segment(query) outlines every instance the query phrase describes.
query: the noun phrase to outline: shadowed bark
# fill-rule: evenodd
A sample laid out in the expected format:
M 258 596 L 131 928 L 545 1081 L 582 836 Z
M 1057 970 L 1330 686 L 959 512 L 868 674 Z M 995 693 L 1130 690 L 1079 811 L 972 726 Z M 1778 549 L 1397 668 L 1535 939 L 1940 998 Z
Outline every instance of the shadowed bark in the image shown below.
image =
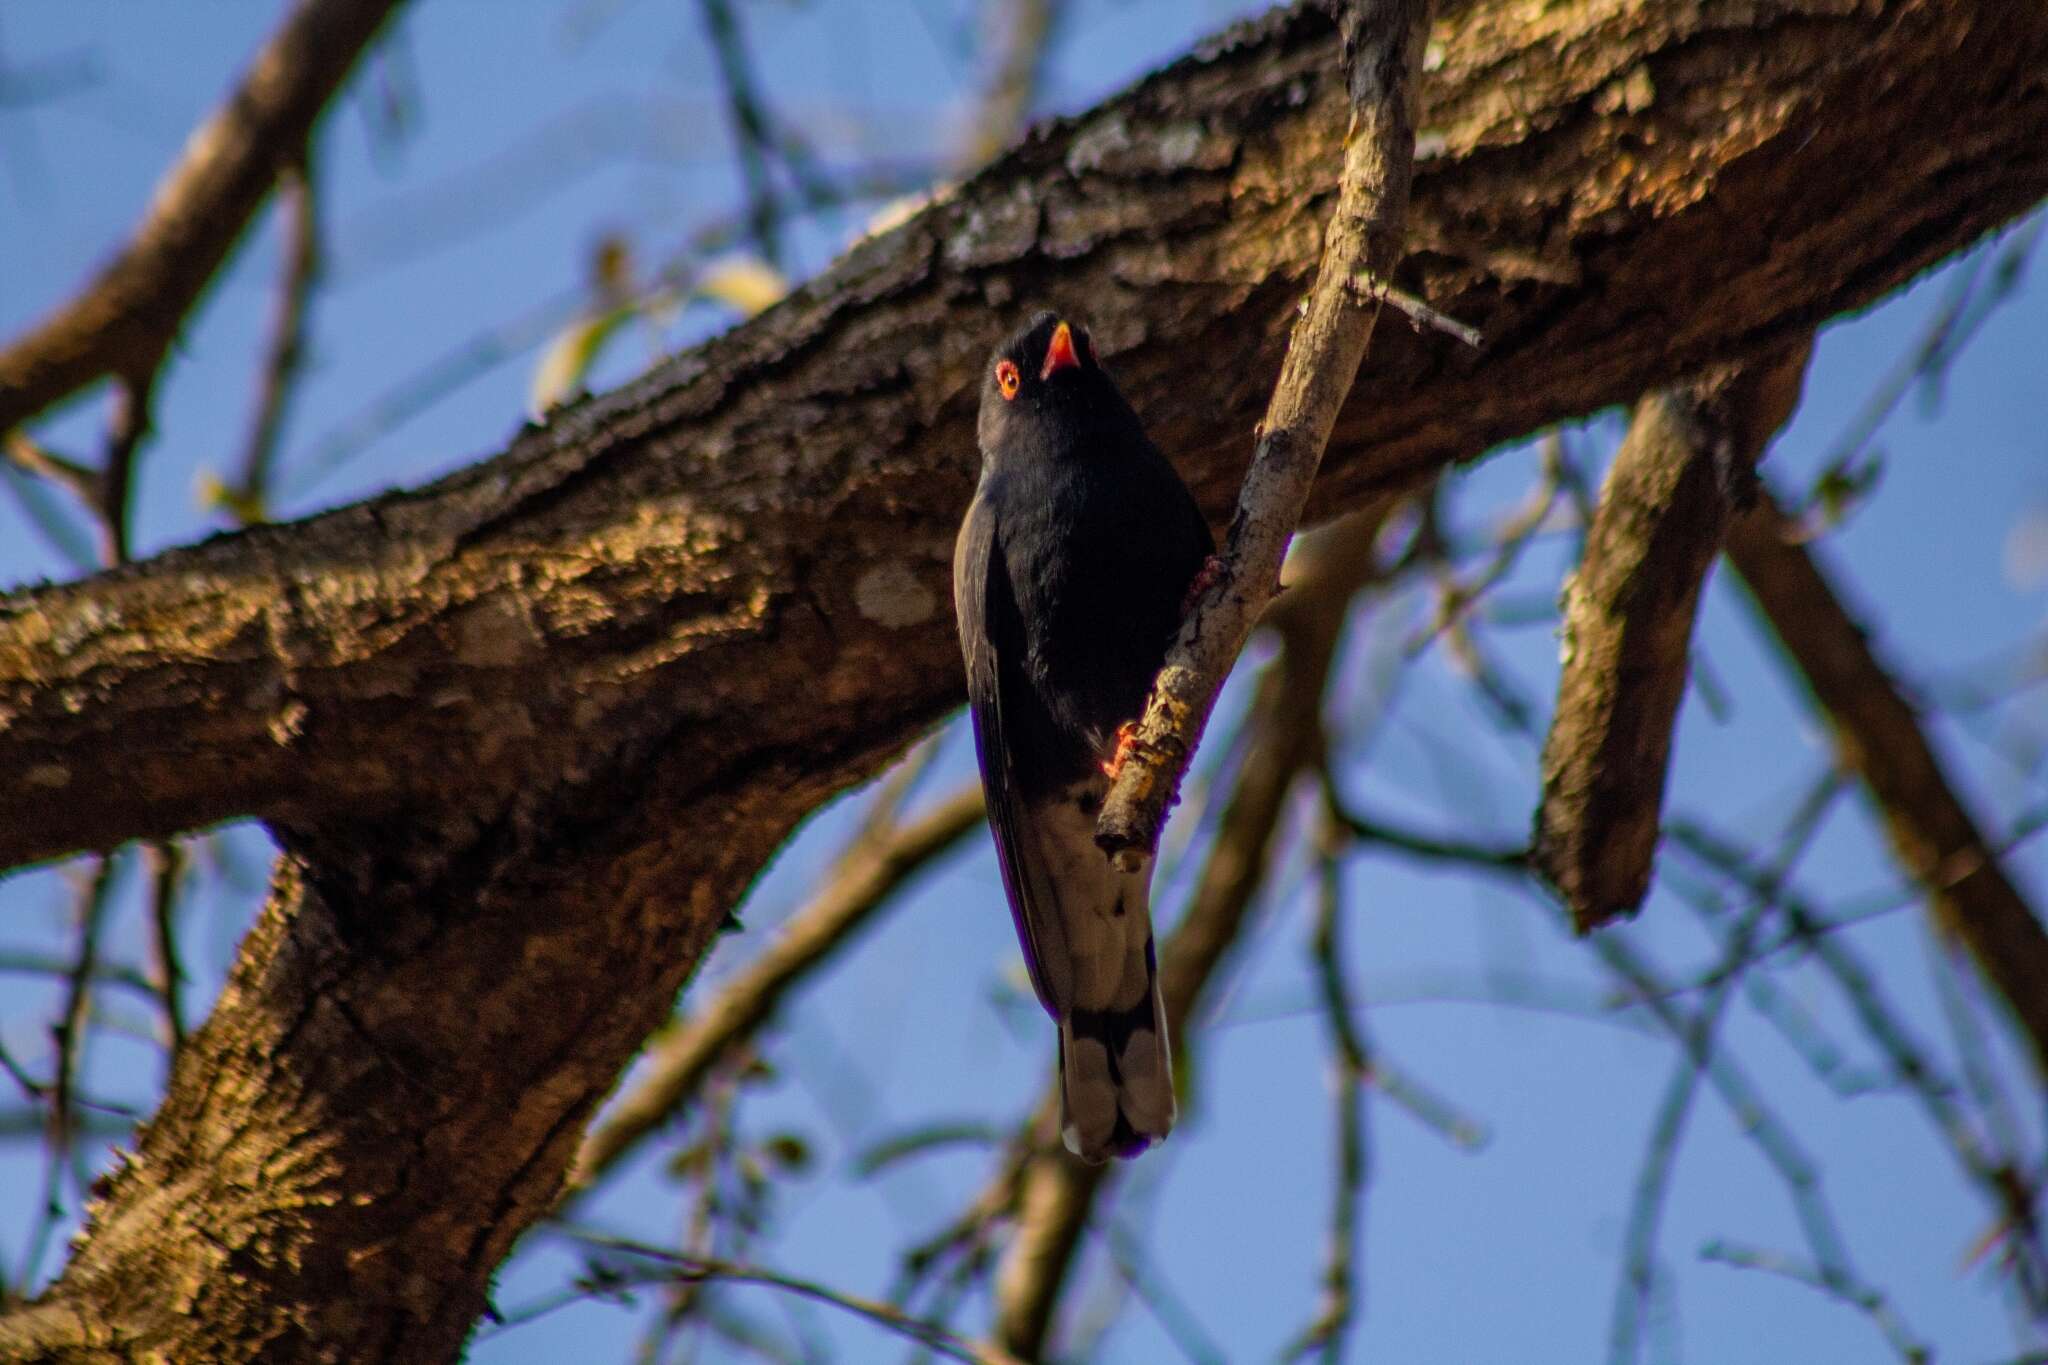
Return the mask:
M 621 737 L 695 714 L 734 718 L 717 692 L 754 663 L 830 670 L 821 702 L 890 698 L 931 717 L 957 699 L 943 564 L 974 467 L 971 406 L 987 339 L 1006 317 L 1042 301 L 1089 319 L 1124 388 L 1216 515 L 1234 492 L 1299 291 L 1313 268 L 1339 164 L 1345 105 L 1333 29 L 1317 10 L 1272 19 L 1032 142 L 902 228 L 864 244 L 781 307 L 627 387 L 521 435 L 501 457 L 423 490 L 169 554 L 146 566 L 0 604 L 0 768 L 26 778 L 0 791 L 0 862 L 17 863 L 249 813 L 300 828 L 465 806 L 495 813 L 600 762 Z M 2048 193 L 2048 17 L 2031 8 L 1895 3 L 1842 19 L 1825 0 L 1754 30 L 1716 26 L 1677 0 L 1618 17 L 1591 3 L 1560 7 L 1532 34 L 1510 6 L 1474 5 L 1438 27 L 1402 283 L 1485 329 L 1487 352 L 1389 326 L 1340 419 L 1310 513 L 1317 519 L 1505 438 L 1672 383 L 1717 361 L 1779 346 L 1820 318 L 1864 304 Z
M 108 1181 L 73 1265 L 42 1303 L 0 1320 L 0 1358 L 446 1361 L 460 1350 L 499 1258 L 554 1198 L 584 1124 L 766 858 L 819 800 L 872 772 L 959 700 L 945 564 L 974 471 L 973 394 L 989 336 L 1040 302 L 1086 318 L 1124 388 L 1214 514 L 1233 493 L 1336 187 L 1346 104 L 1334 29 L 1318 10 L 1269 18 L 1033 140 L 743 328 L 515 438 L 504 454 L 445 481 L 291 526 L 263 527 L 0 606 L 0 861 L 13 864 L 249 814 L 266 820 L 288 850 L 276 890 L 212 1019 L 191 1038 L 134 1159 Z M 1556 4 L 1539 15 L 1502 0 L 1466 6 L 1435 30 L 1402 286 L 1486 332 L 1485 354 L 1388 325 L 1336 426 L 1311 516 L 1410 487 L 1454 457 L 1784 342 L 1873 299 L 2048 194 L 2048 11 L 1998 3 Z

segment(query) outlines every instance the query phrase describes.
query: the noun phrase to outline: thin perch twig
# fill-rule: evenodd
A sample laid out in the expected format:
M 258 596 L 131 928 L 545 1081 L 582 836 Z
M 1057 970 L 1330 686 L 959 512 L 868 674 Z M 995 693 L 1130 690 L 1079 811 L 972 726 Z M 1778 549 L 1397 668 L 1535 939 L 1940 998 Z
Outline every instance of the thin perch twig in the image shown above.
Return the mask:
M 1225 543 L 1219 580 L 1200 597 L 1166 657 L 1138 727 L 1135 745 L 1104 803 L 1096 840 L 1119 865 L 1133 870 L 1149 860 L 1221 686 L 1274 590 L 1288 543 L 1297 526 L 1336 418 L 1366 352 L 1382 299 L 1378 289 L 1359 290 L 1357 280 L 1388 278 L 1400 257 L 1411 180 L 1420 65 L 1431 7 L 1429 0 L 1354 0 L 1341 14 L 1352 112 L 1338 202 L 1329 226 L 1316 282 L 1292 335 Z

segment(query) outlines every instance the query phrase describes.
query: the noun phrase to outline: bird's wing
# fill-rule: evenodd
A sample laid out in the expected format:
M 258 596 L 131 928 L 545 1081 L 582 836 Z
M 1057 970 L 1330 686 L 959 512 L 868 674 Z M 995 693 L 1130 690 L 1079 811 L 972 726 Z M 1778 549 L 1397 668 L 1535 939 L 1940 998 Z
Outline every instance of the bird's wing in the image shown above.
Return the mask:
M 1032 984 L 1041 1004 L 1057 1017 L 1069 991 L 1069 955 L 1056 892 L 1044 863 L 1019 775 L 1013 746 L 1035 742 L 1040 728 L 1029 721 L 1040 709 L 1022 669 L 1025 650 L 1021 617 L 1000 544 L 995 509 L 978 495 L 961 530 L 955 551 L 954 586 L 960 637 L 966 666 L 971 715 L 990 826 L 1009 903 Z

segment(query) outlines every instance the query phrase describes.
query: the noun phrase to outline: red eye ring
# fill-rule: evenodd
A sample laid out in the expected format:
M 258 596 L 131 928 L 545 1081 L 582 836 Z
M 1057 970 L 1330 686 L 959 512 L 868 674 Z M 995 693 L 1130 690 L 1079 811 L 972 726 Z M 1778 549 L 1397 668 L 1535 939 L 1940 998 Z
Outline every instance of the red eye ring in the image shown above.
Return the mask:
M 1012 361 L 1006 359 L 998 362 L 995 368 L 995 375 L 1002 397 L 1006 400 L 1013 400 L 1019 391 L 1021 380 L 1019 369 Z

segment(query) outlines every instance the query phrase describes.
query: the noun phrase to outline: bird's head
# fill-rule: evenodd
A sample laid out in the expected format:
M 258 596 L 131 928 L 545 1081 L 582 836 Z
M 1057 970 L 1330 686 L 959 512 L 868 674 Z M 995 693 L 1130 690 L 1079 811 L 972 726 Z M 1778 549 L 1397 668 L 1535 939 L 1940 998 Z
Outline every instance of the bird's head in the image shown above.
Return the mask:
M 1042 312 L 996 348 L 985 367 L 977 433 L 985 455 L 1011 451 L 1058 457 L 1136 431 L 1138 421 L 1098 363 L 1087 331 L 1050 312 Z

